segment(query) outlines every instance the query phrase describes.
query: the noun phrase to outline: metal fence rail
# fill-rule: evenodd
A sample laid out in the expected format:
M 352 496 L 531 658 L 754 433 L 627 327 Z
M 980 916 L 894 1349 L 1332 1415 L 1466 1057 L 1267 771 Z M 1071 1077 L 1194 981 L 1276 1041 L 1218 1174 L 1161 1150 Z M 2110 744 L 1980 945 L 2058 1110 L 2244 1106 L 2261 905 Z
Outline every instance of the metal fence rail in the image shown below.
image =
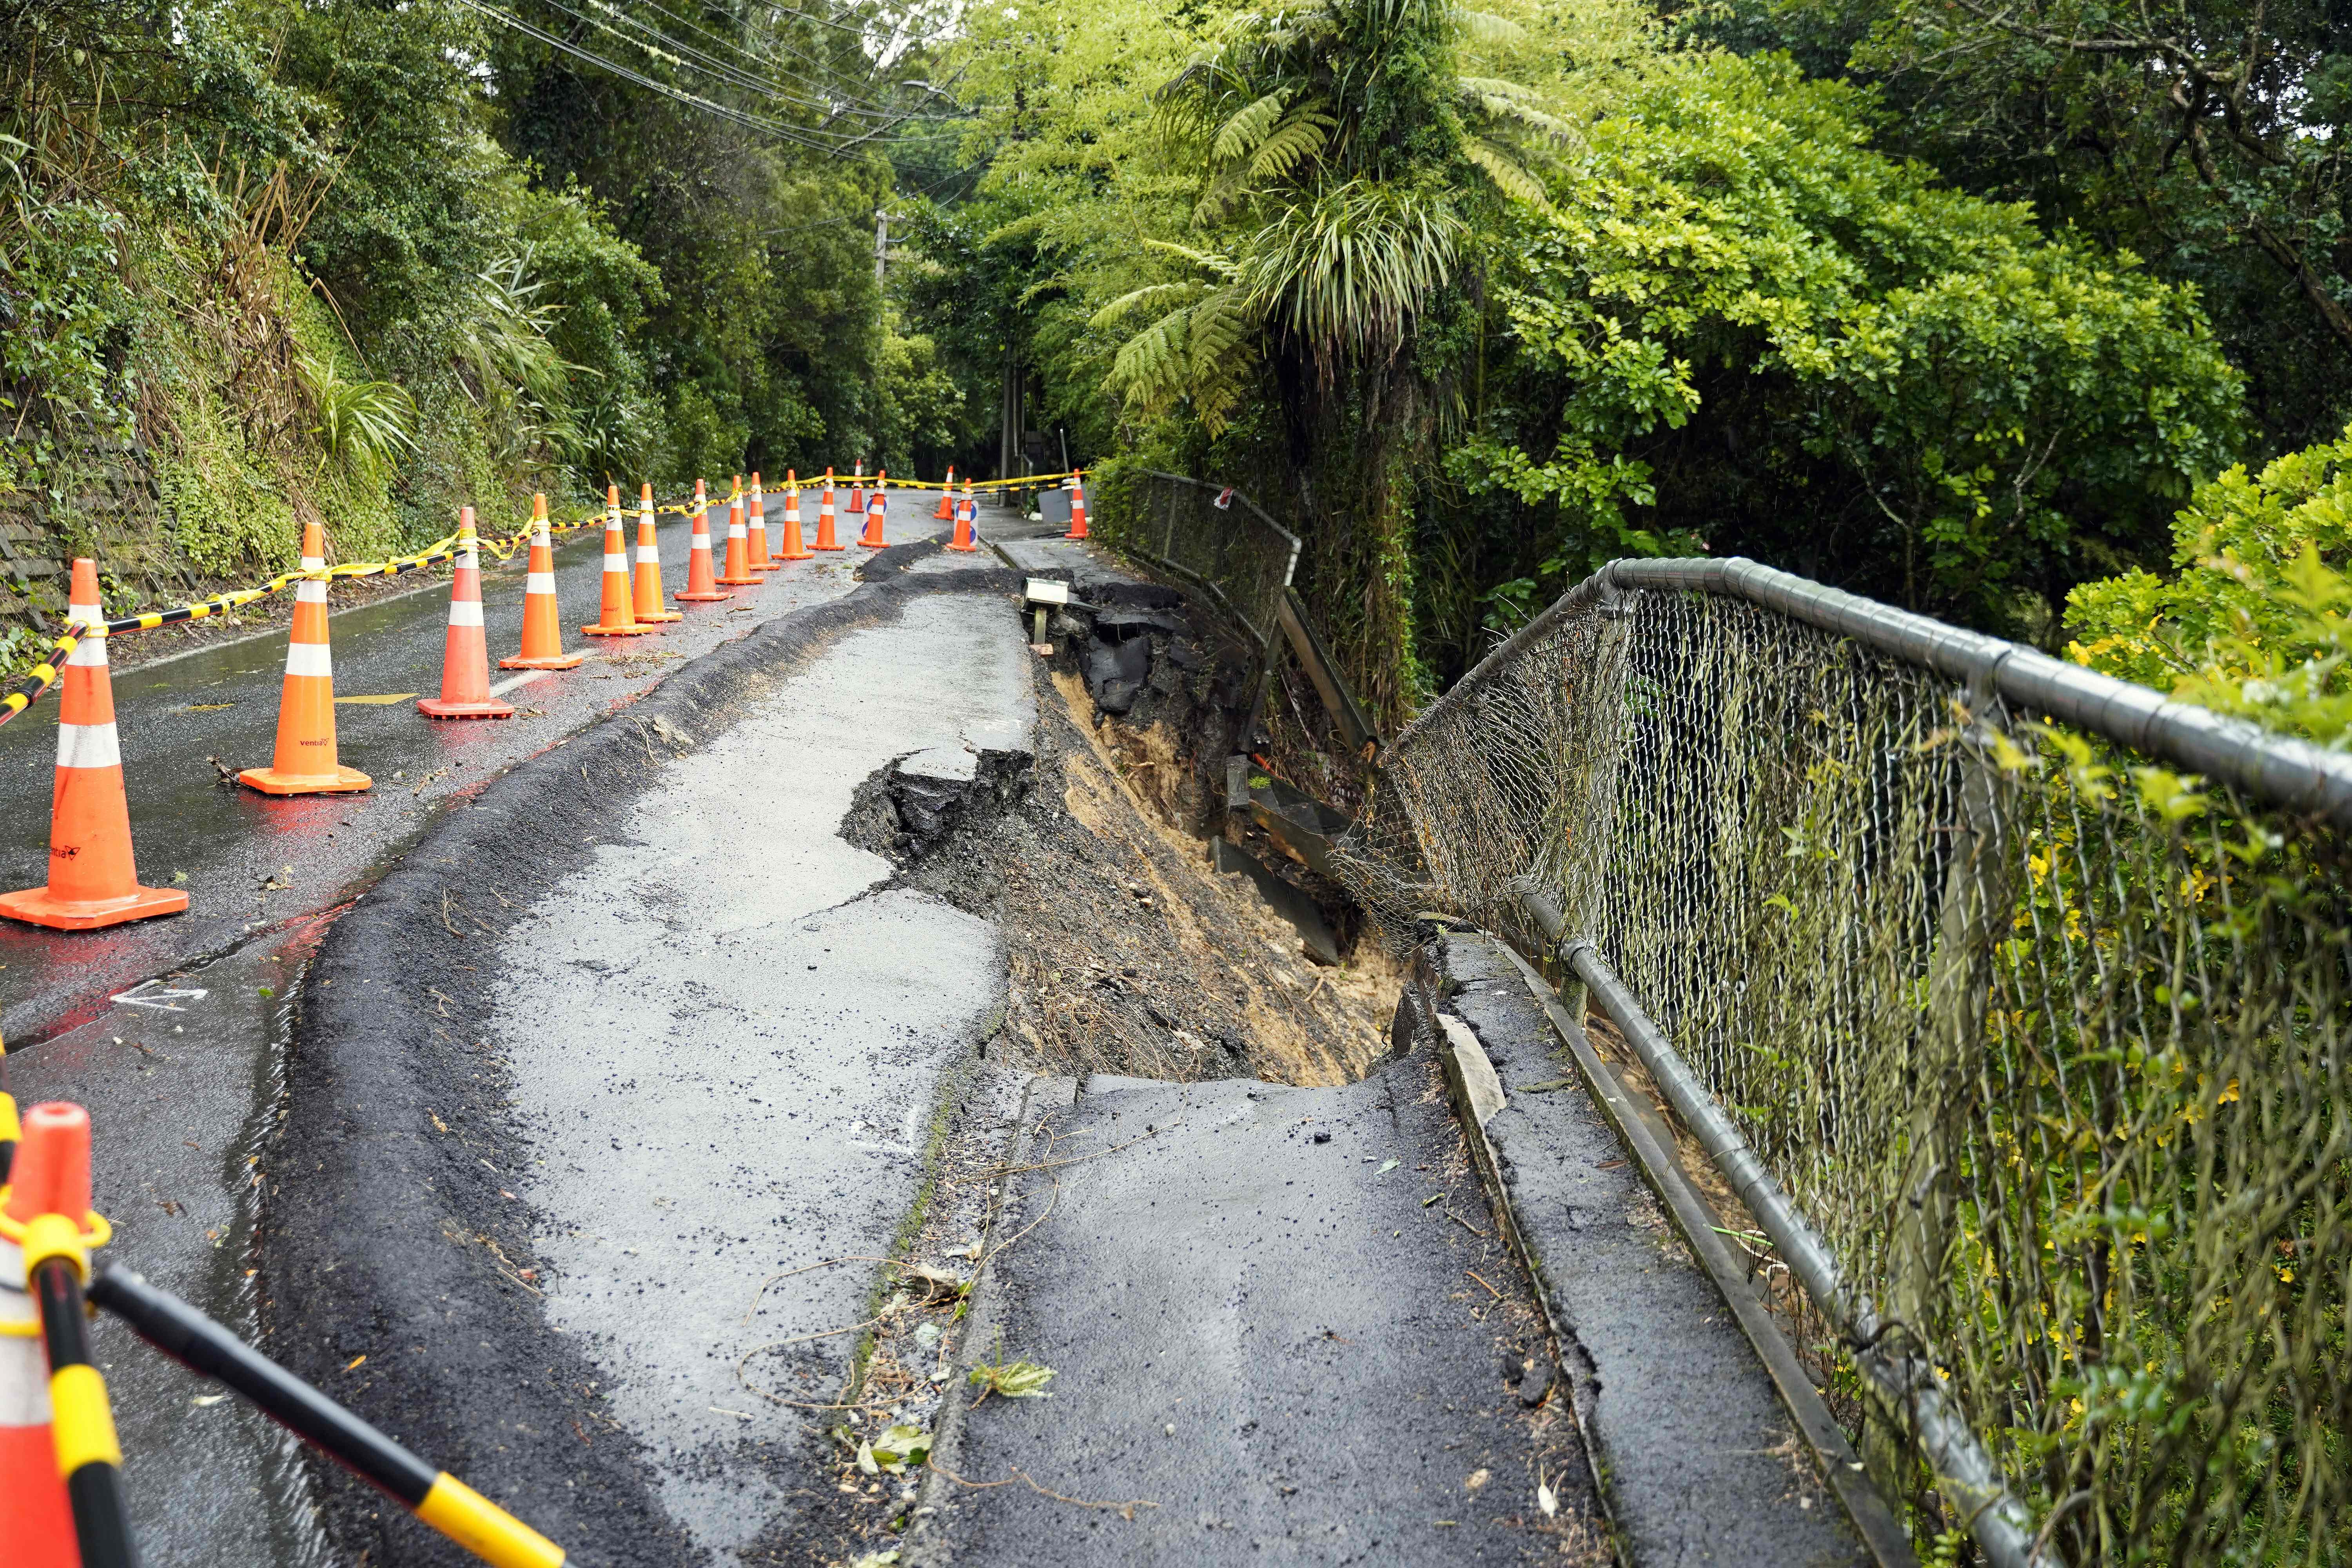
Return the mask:
M 1990 639 L 1740 562 L 1621 562 L 1560 601 L 1401 735 L 1384 752 L 1378 803 L 1342 862 L 1366 904 L 1402 930 L 1434 908 L 1565 957 L 1637 1050 L 1843 1342 L 1860 1385 L 1914 1443 L 1916 1538 L 1965 1529 L 1990 1563 L 2315 1563 L 2352 1560 L 2352 1372 L 2345 1325 L 2352 1279 L 2352 915 L 2345 892 L 2348 761 Z
M 1203 587 L 1236 622 L 1252 633 L 1263 650 L 1271 648 L 1281 633 L 1279 620 L 1299 551 L 1299 541 L 1239 490 L 1155 470 L 1123 468 L 1108 481 L 1105 533 L 1123 549 L 1173 571 Z

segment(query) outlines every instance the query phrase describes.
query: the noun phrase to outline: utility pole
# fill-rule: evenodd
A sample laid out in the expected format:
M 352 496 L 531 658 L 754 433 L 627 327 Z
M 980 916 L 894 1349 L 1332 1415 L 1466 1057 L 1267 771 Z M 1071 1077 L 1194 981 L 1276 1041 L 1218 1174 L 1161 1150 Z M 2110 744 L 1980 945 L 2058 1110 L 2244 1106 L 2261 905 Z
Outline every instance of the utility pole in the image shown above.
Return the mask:
M 888 219 L 886 208 L 877 207 L 875 213 L 874 276 L 877 293 L 883 289 L 888 245 Z
M 1025 420 L 1024 404 L 1024 376 L 1015 346 L 1007 342 L 1001 395 L 1000 479 L 1009 479 L 1021 476 Z M 1000 498 L 1009 506 L 1018 508 L 1021 503 L 1013 489 L 1008 485 L 1000 491 Z

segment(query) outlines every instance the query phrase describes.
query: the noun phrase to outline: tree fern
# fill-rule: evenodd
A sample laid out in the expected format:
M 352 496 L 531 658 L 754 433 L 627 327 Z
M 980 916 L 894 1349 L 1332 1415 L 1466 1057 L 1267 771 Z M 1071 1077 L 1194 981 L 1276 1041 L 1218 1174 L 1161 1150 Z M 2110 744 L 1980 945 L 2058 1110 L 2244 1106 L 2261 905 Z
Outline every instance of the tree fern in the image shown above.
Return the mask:
M 1266 139 L 1293 94 L 1286 86 L 1266 93 L 1233 114 L 1219 130 L 1211 147 L 1211 158 L 1220 163 L 1244 160 Z
M 1549 212 L 1550 202 L 1540 182 L 1507 152 L 1482 138 L 1466 139 L 1460 149 L 1465 158 L 1486 174 L 1505 195 L 1518 202 Z

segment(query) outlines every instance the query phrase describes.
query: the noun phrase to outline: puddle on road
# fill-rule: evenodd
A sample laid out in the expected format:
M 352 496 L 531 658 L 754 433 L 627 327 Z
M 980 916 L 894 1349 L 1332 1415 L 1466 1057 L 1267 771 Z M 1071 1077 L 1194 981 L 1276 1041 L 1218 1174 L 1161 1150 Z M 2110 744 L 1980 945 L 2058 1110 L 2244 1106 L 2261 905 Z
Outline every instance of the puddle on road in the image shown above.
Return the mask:
M 116 1229 L 100 1260 L 135 1269 L 253 1341 L 259 1326 L 257 1239 L 274 1131 L 283 1111 L 293 995 L 328 919 L 319 916 L 131 990 L 136 997 L 5 1065 L 6 1085 L 21 1104 L 68 1098 L 87 1106 L 93 1121 L 95 1202 Z M 290 1436 L 220 1387 L 183 1369 L 104 1316 L 93 1331 L 125 1454 L 124 1484 L 141 1558 L 152 1568 L 324 1568 L 334 1560 L 316 1520 L 310 1470 Z

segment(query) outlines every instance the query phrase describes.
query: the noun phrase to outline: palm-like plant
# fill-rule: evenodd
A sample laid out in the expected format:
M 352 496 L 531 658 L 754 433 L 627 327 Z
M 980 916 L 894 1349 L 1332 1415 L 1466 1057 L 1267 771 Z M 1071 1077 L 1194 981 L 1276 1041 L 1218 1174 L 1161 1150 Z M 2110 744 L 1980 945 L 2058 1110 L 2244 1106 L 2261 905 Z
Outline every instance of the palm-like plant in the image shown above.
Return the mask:
M 411 395 L 396 383 L 348 376 L 340 355 L 331 349 L 322 354 L 298 353 L 297 370 L 319 420 L 314 429 L 330 455 L 349 466 L 383 466 L 418 449 L 415 433 L 418 415 Z
M 564 360 L 551 338 L 559 308 L 538 298 L 546 285 L 531 276 L 533 248 L 527 246 L 495 261 L 478 277 L 476 316 L 459 344 L 458 361 L 471 383 L 468 393 L 505 413 L 519 451 L 543 446 L 566 454 L 579 447 L 582 437 L 573 420 L 570 377 L 586 369 Z
M 1412 700 L 1407 452 L 1442 426 L 1458 402 L 1448 370 L 1421 349 L 1420 327 L 1467 292 L 1464 247 L 1476 206 L 1499 201 L 1546 204 L 1528 155 L 1570 131 L 1524 86 L 1460 72 L 1463 46 L 1515 33 L 1513 25 L 1443 0 L 1279 0 L 1240 16 L 1159 95 L 1172 145 L 1201 169 L 1192 244 L 1155 243 L 1177 272 L 1116 298 L 1093 318 L 1103 328 L 1150 312 L 1118 352 L 1109 379 L 1133 407 L 1158 414 L 1184 405 L 1213 437 L 1272 365 L 1272 386 L 1287 426 L 1299 524 L 1317 539 L 1306 589 L 1364 693 L 1393 717 Z
M 1191 276 L 1144 287 L 1111 301 L 1095 318 L 1105 326 L 1154 305 L 1162 312 L 1124 344 L 1112 378 L 1131 399 L 1156 408 L 1187 396 L 1213 434 L 1239 395 L 1262 328 L 1292 341 L 1327 384 L 1349 366 L 1392 359 L 1434 297 L 1455 279 L 1472 179 L 1508 199 L 1544 205 L 1544 193 L 1515 142 L 1531 134 L 1559 137 L 1569 129 L 1518 83 L 1457 74 L 1454 47 L 1465 37 L 1505 35 L 1514 25 L 1441 0 L 1282 0 L 1268 9 L 1237 15 L 1218 45 L 1195 59 L 1160 96 L 1171 132 L 1204 168 L 1193 223 L 1225 244 L 1156 247 L 1186 264 Z

